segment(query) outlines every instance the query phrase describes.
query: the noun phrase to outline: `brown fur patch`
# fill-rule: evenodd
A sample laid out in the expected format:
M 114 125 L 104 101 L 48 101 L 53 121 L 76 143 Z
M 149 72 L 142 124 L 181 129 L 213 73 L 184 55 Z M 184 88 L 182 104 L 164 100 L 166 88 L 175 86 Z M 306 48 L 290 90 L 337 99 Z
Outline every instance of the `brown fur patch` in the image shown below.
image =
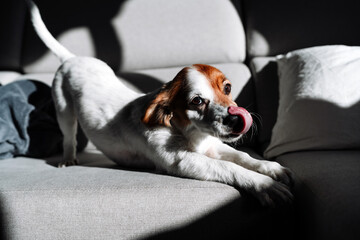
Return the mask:
M 215 101 L 224 106 L 236 106 L 236 103 L 232 100 L 232 96 L 231 93 L 227 95 L 225 94 L 224 89 L 224 88 L 227 83 L 231 84 L 231 83 L 220 70 L 212 66 L 201 64 L 192 65 L 207 78 L 211 86 L 214 90 Z
M 184 126 L 190 123 L 190 121 L 187 117 L 186 112 L 187 105 L 186 100 L 186 93 L 187 89 L 186 82 L 186 74 L 189 68 L 184 68 L 178 73 L 172 81 L 164 85 L 153 101 L 148 106 L 142 119 L 142 122 L 149 127 L 161 126 L 172 127 L 172 122 L 179 126 L 185 127 Z
M 172 117 L 171 113 L 167 113 L 167 108 L 169 96 L 168 97 L 168 92 L 164 91 L 166 92 L 160 92 L 156 97 L 149 105 L 146 110 L 144 115 L 142 118 L 142 122 L 146 125 L 150 127 L 152 127 L 156 125 L 162 125 L 170 127 L 171 126 L 170 121 Z

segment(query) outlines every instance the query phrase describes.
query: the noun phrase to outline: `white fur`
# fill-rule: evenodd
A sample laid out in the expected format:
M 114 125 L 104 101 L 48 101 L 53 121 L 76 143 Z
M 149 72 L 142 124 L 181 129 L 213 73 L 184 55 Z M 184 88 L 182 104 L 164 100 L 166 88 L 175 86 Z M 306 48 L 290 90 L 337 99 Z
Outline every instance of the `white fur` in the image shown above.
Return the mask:
M 62 62 L 70 58 L 76 56 L 70 52 L 64 47 L 50 34 L 42 20 L 39 10 L 35 4 L 31 1 L 30 0 L 26 0 L 27 3 L 31 11 L 31 15 L 30 16 L 33 23 L 33 26 L 39 36 L 43 41 L 48 48 L 59 58 Z
M 188 82 L 190 89 L 187 102 L 195 95 L 199 95 L 209 101 L 208 112 L 214 115 L 209 122 L 204 122 L 205 114 L 198 111 L 190 112 L 190 124 L 182 128 L 160 126 L 150 128 L 141 122 L 146 107 L 156 96 L 157 92 L 146 94 L 139 94 L 129 89 L 118 79 L 110 68 L 103 62 L 97 59 L 86 57 L 76 57 L 57 42 L 48 31 L 42 21 L 36 6 L 30 1 L 30 7 L 32 19 L 36 31 L 45 43 L 61 60 L 62 64 L 55 76 L 52 89 L 59 123 L 64 136 L 64 161 L 61 166 L 76 164 L 76 138 L 77 122 L 79 122 L 85 133 L 98 149 L 111 159 L 120 164 L 130 166 L 149 167 L 153 166 L 170 174 L 202 180 L 217 181 L 248 190 L 264 204 L 271 205 L 277 202 L 286 202 L 291 201 L 292 195 L 286 185 L 291 182 L 291 175 L 290 171 L 273 162 L 256 160 L 245 153 L 237 150 L 221 142 L 216 136 L 227 130 L 222 125 L 222 119 L 228 114 L 226 108 L 213 101 L 214 92 L 204 76 L 193 67 L 189 70 L 185 80 Z
M 207 99 L 211 101 L 214 99 L 214 93 L 210 86 L 209 82 L 204 75 L 194 68 L 192 66 L 187 73 L 188 84 L 189 84 L 191 90 L 189 96 L 193 96 L 198 95 L 203 98 Z M 192 99 L 188 99 L 189 101 Z

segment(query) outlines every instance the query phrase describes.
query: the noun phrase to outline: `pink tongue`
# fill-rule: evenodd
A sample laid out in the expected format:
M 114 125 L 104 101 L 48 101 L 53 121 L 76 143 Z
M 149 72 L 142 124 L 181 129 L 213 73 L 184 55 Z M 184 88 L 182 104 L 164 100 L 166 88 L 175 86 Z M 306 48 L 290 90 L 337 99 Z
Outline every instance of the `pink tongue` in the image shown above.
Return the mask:
M 241 107 L 230 106 L 228 109 L 228 113 L 232 115 L 240 116 L 244 124 L 243 129 L 236 133 L 241 134 L 243 134 L 247 132 L 250 128 L 253 122 L 253 120 L 249 112 L 245 109 Z

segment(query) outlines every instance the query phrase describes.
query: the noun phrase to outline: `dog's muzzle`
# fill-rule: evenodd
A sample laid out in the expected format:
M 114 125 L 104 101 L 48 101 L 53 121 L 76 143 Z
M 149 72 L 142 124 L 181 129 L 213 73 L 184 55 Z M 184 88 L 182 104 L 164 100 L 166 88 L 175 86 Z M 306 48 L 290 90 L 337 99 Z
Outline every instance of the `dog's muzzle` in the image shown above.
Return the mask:
M 232 134 L 238 135 L 245 134 L 250 128 L 253 122 L 253 120 L 249 112 L 245 109 L 241 107 L 231 106 L 228 109 L 228 113 L 229 115 L 224 119 L 223 124 L 228 126 L 228 127 L 232 129 Z

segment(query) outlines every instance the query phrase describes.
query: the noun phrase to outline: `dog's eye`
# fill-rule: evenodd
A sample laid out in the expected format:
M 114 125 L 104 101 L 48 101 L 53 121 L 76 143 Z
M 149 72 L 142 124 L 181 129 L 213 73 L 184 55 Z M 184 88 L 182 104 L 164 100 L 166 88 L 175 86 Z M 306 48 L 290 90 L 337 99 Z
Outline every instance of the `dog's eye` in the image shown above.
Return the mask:
M 193 105 L 199 105 L 203 104 L 203 99 L 201 97 L 197 96 L 198 97 L 194 97 L 191 102 Z
M 231 84 L 227 83 L 224 87 L 224 92 L 227 96 L 228 95 L 231 93 Z

